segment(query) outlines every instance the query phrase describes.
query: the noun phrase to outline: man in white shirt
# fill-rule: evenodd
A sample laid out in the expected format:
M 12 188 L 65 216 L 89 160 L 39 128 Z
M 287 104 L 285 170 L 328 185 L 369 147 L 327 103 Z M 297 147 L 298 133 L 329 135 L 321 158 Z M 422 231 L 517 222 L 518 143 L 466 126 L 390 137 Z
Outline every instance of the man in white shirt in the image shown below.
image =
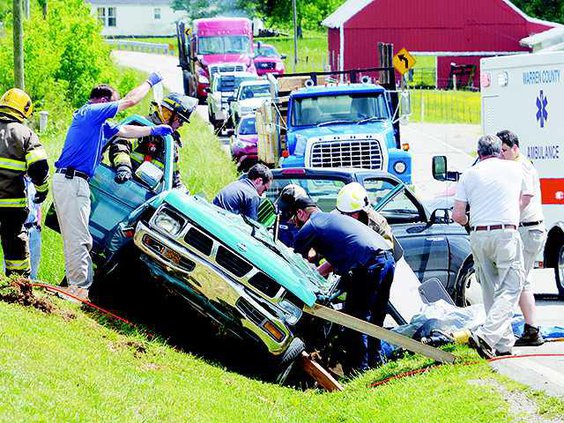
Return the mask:
M 501 159 L 501 140 L 495 135 L 485 135 L 478 139 L 478 153 L 480 162 L 465 172 L 458 183 L 453 212 L 453 220 L 462 225 L 469 223 L 471 228 L 470 241 L 478 280 L 481 284 L 486 317 L 484 324 L 473 330 L 469 344 L 484 358 L 510 354 L 515 341 L 511 325 L 512 313 L 518 302 L 524 281 L 524 274 L 521 239 L 517 231 L 520 215 L 520 210 L 529 203 L 532 195 L 532 188 L 526 185 L 520 166 L 514 162 Z M 467 204 L 470 206 L 470 218 L 466 214 Z
M 546 230 L 543 222 L 544 218 L 542 211 L 540 181 L 537 173 L 533 165 L 524 155 L 520 153 L 518 136 L 510 131 L 506 130 L 496 133 L 502 142 L 503 159 L 517 161 L 521 166 L 524 178 L 528 179 L 533 188 L 534 195 L 526 208 L 521 211 L 518 231 L 522 239 L 525 279 L 519 303 L 525 321 L 524 334 L 515 342 L 516 346 L 538 346 L 544 343 L 539 327 L 535 325 L 535 315 L 536 311 L 535 300 L 532 288 L 531 272 L 536 258 L 542 249 L 546 238 Z

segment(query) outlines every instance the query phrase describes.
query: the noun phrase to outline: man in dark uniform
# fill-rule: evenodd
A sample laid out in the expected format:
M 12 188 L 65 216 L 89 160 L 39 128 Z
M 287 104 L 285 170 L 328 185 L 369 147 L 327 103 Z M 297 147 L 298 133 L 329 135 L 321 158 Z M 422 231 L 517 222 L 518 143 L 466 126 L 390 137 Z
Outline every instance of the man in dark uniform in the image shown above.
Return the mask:
M 145 161 L 149 161 L 160 168 L 164 168 L 165 156 L 163 137 L 157 137 L 149 136 L 138 139 L 117 138 L 111 143 L 109 156 L 111 163 L 116 169 L 115 182 L 124 183 L 132 177 L 132 172 Z M 182 142 L 178 129 L 185 123 L 189 123 L 189 119 L 192 113 L 196 108 L 198 103 L 196 99 L 176 93 L 171 93 L 163 99 L 161 106 L 153 101 L 154 112 L 147 118 L 156 125 L 168 124 L 173 130 L 172 136 L 175 142 L 174 149 L 173 188 L 183 188 L 178 167 L 179 155 L 178 149 L 182 147 Z
M 272 173 L 268 167 L 263 164 L 259 163 L 253 166 L 245 177 L 231 183 L 222 189 L 214 199 L 213 204 L 235 214 L 240 214 L 258 221 L 258 210 L 261 200 L 262 194 L 270 187 L 273 177 Z
M 325 265 L 320 266 L 319 270 L 322 275 L 328 274 L 331 270 L 340 276 L 347 293 L 344 312 L 382 327 L 385 318 L 391 285 L 394 276 L 395 264 L 390 245 L 383 237 L 360 222 L 345 215 L 322 212 L 311 198 L 302 194 L 290 184 L 283 189 L 277 201 L 278 210 L 290 217 L 300 229 L 294 240 L 294 250 L 306 258 L 311 248 L 328 261 Z M 358 370 L 363 371 L 380 364 L 380 341 L 356 332 L 352 335 L 349 350 L 351 365 Z

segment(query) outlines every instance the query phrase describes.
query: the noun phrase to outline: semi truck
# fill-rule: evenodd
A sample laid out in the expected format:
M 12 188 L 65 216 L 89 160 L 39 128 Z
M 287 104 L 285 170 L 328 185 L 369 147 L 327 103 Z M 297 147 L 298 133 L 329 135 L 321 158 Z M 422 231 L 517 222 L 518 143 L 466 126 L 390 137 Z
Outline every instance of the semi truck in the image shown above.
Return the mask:
M 245 18 L 232 18 L 218 17 L 194 20 L 191 28 L 186 26 L 184 22 L 177 22 L 177 37 L 179 57 L 179 65 L 182 69 L 184 89 L 186 95 L 198 98 L 201 102 L 205 102 L 208 93 L 205 89 L 209 87 L 212 74 L 224 72 L 240 72 L 244 71 L 256 74 L 254 62 L 252 22 Z
M 272 92 L 279 94 L 275 100 L 265 102 L 257 111 L 258 150 L 259 160 L 275 167 L 306 167 L 359 168 L 388 171 L 407 184 L 411 184 L 412 160 L 408 145 L 400 142 L 398 100 L 394 101 L 395 82 L 386 87 L 371 79 L 368 71 L 362 75 L 360 70 L 342 72 L 342 79 L 327 72 L 308 74 L 290 74 L 283 76 L 267 76 L 273 87 Z
M 542 204 L 547 232 L 547 240 L 537 264 L 545 268 L 554 268 L 557 287 L 560 295 L 564 299 L 564 145 L 562 134 L 564 134 L 564 121 L 561 114 L 564 109 L 564 52 L 548 52 L 481 59 L 482 126 L 485 134 L 491 134 L 506 129 L 513 131 L 518 135 L 520 142 L 520 150 L 534 165 L 539 175 L 541 186 Z

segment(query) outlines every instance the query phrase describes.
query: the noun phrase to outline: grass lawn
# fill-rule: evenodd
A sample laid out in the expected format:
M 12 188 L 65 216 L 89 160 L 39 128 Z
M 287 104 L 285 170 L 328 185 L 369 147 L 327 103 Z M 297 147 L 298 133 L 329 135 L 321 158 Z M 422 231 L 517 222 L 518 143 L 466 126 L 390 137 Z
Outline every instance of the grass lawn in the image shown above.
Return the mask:
M 133 330 L 120 330 L 104 325 L 104 319 L 57 298 L 48 296 L 46 300 L 55 306 L 53 313 L 45 313 L 19 305 L 0 302 L 0 393 L 3 405 L 0 409 L 0 421 L 246 421 L 332 421 L 503 422 L 515 419 L 502 395 L 489 384 L 476 384 L 471 381 L 492 379 L 504 383 L 483 361 L 473 365 L 443 366 L 417 376 L 396 380 L 376 388 L 369 387 L 373 381 L 418 367 L 428 362 L 420 358 L 410 358 L 394 362 L 346 383 L 344 393 L 323 393 L 313 390 L 304 392 L 247 378 L 169 346 L 160 340 L 152 340 Z M 540 397 L 545 417 L 555 416 L 564 411 L 563 404 Z M 456 354 L 472 361 L 476 355 L 461 348 Z

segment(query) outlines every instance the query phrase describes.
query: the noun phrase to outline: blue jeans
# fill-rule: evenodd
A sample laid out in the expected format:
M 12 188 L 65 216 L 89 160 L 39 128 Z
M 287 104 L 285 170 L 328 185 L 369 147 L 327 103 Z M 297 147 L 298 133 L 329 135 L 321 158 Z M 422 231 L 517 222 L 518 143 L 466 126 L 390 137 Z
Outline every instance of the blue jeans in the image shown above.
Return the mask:
M 345 313 L 379 326 L 382 326 L 386 315 L 391 286 L 395 270 L 395 261 L 390 250 L 379 254 L 372 259 L 367 267 L 354 269 L 345 279 L 347 286 L 347 296 L 345 304 Z M 380 365 L 380 340 L 357 332 L 349 333 L 349 341 L 348 352 L 352 366 L 362 371 Z
M 37 226 L 32 226 L 28 231 L 29 240 L 30 258 L 31 266 L 31 270 L 30 279 L 37 279 L 39 267 L 41 256 L 41 230 L 36 227 Z

